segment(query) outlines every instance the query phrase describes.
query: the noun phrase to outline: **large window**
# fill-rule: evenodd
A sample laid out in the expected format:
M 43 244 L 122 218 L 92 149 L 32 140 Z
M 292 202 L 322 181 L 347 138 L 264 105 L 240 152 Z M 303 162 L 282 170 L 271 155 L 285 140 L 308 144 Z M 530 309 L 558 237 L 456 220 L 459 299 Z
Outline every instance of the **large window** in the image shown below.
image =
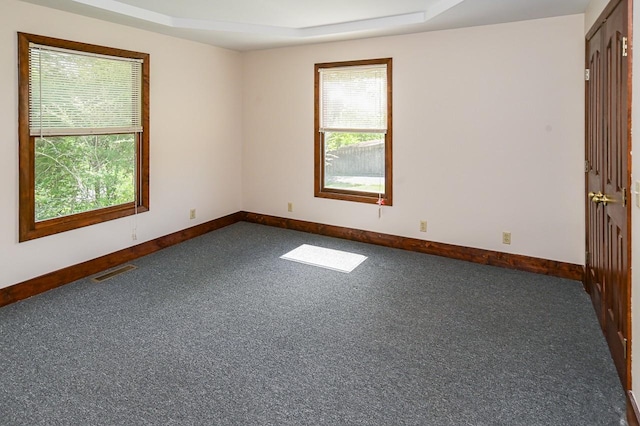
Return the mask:
M 149 93 L 149 55 L 145 54 L 28 34 L 18 33 L 19 57 L 19 128 L 20 242 L 145 211 L 149 205 L 148 117 Z
M 392 58 L 315 64 L 315 196 L 319 197 L 392 205 Z

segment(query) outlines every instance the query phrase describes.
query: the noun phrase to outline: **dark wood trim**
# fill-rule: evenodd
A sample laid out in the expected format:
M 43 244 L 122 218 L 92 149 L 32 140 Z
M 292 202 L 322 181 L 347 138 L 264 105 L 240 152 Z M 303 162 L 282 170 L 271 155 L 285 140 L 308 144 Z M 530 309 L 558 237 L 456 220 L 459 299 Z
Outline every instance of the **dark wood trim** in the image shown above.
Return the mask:
M 89 276 L 102 271 L 160 250 L 243 220 L 243 215 L 240 211 L 199 225 L 176 232 L 165 236 L 87 261 L 58 270 L 5 288 L 0 289 L 0 307 L 7 305 Z
M 140 146 L 138 148 L 138 156 L 139 164 L 137 177 L 138 181 L 137 202 L 139 207 L 150 209 L 150 54 L 143 54 L 142 73 L 142 95 L 141 104 L 142 122 L 143 130 L 141 134 Z
M 579 265 L 520 255 L 434 242 L 412 238 L 317 223 L 247 212 L 243 212 L 243 220 L 249 222 L 340 238 L 367 243 L 435 255 L 477 263 L 537 273 L 581 281 L 583 276 L 583 266 Z
M 19 238 L 21 242 L 148 211 L 149 207 L 149 102 L 150 76 L 150 54 L 101 46 L 19 32 L 18 36 L 19 90 Z M 136 150 L 139 161 L 137 169 L 137 189 L 134 202 L 40 221 L 36 221 L 35 208 L 35 137 L 30 135 L 29 126 L 29 42 L 47 46 L 119 57 L 142 59 L 142 135 L 136 139 Z
M 412 251 L 478 263 L 577 280 L 582 280 L 583 267 L 579 265 L 531 257 L 460 246 L 349 228 L 246 212 L 238 212 L 140 244 L 84 262 L 42 275 L 14 285 L 0 289 L 0 307 L 16 302 L 97 273 L 226 226 L 242 221 L 295 230 Z
M 590 98 L 589 93 L 591 81 L 585 78 L 584 91 L 585 106 L 584 111 L 584 160 L 586 165 L 589 154 L 589 147 L 590 127 L 589 113 L 590 107 Z M 587 252 L 589 248 L 589 203 L 591 202 L 589 198 L 585 196 L 584 205 L 585 231 L 584 239 L 585 255 L 585 264 L 583 270 L 583 277 L 582 282 L 585 292 L 590 293 L 590 289 L 587 280 L 587 276 L 589 264 L 591 261 L 588 257 Z M 585 53 L 585 70 L 590 69 L 589 38 L 586 38 L 584 47 Z M 585 194 L 588 190 L 588 170 L 585 170 L 584 176 Z
M 627 126 L 627 150 L 626 154 L 627 166 L 627 174 L 626 178 L 628 195 L 629 199 L 633 198 L 631 193 L 632 183 L 632 153 L 633 143 L 632 130 L 633 68 L 633 0 L 626 0 L 626 12 L 625 12 L 628 49 L 627 50 L 627 56 L 623 58 L 623 65 L 627 71 L 626 93 L 624 95 L 627 101 L 627 116 L 625 117 Z M 627 246 L 626 261 L 627 267 L 625 272 L 627 281 L 625 299 L 626 307 L 627 353 L 625 358 L 626 368 L 626 390 L 633 390 L 632 375 L 632 352 L 633 346 L 632 339 L 633 335 L 632 318 L 632 265 L 633 261 L 632 252 L 632 224 L 631 222 L 633 202 L 629 201 L 626 207 L 626 230 Z
M 640 413 L 633 391 L 629 390 L 626 392 L 627 408 L 627 421 L 629 426 L 640 426 Z
M 324 173 L 325 158 L 324 153 L 324 134 L 320 132 L 320 85 L 319 70 L 327 68 L 386 64 L 387 70 L 387 132 L 385 136 L 385 187 L 384 194 L 380 194 L 384 205 L 393 206 L 393 178 L 392 143 L 393 125 L 392 102 L 393 98 L 392 83 L 393 79 L 392 58 L 382 58 L 378 59 L 371 59 L 339 62 L 319 63 L 314 65 L 314 197 L 375 204 L 380 202 L 378 194 L 343 189 L 327 188 L 324 185 L 325 178 Z
M 391 206 L 393 205 L 393 123 L 393 62 L 392 58 L 388 58 L 387 63 L 387 133 L 385 136 L 385 195 L 385 204 Z
M 19 144 L 19 241 L 26 241 L 35 223 L 35 206 L 33 201 L 34 185 L 34 157 L 29 128 L 29 38 L 25 35 L 18 32 L 18 63 L 19 67 L 18 88 L 18 114 L 19 124 L 18 128 Z

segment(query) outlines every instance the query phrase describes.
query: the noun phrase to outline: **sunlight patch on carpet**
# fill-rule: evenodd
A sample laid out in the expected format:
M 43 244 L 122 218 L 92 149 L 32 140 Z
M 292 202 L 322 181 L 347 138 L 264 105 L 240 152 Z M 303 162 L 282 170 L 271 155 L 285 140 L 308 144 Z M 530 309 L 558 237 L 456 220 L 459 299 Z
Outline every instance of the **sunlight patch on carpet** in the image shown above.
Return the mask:
M 368 257 L 353 253 L 304 244 L 281 256 L 280 258 L 306 264 L 325 268 L 346 273 L 351 272 Z

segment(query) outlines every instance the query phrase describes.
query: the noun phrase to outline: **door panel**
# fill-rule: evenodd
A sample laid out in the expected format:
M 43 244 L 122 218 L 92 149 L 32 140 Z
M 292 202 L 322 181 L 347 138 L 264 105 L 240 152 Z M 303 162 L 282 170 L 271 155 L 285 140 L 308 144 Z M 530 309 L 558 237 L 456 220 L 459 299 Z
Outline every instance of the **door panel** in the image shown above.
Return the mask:
M 595 310 L 610 348 L 611 353 L 622 383 L 625 389 L 630 389 L 630 355 L 628 351 L 630 336 L 630 207 L 626 201 L 626 196 L 630 183 L 630 122 L 629 87 L 631 74 L 628 58 L 624 53 L 624 40 L 630 29 L 628 0 L 623 0 L 618 3 L 601 27 L 587 43 L 587 63 L 592 77 L 587 84 L 587 129 L 585 153 L 588 164 L 586 177 L 587 199 L 587 250 L 589 254 L 586 269 L 585 284 L 591 295 Z
M 602 170 L 604 149 L 603 144 L 603 106 L 602 102 L 603 78 L 601 55 L 602 35 L 600 29 L 587 43 L 588 66 L 590 71 L 590 77 L 587 88 L 587 119 L 586 164 L 587 168 L 586 185 L 586 192 L 593 194 L 600 192 L 603 187 Z M 593 202 L 587 197 L 586 205 L 587 219 L 587 247 L 588 259 L 586 267 L 586 287 L 591 296 L 595 311 L 600 323 L 604 325 L 603 318 L 604 311 L 603 304 L 603 277 L 605 268 L 604 235 L 604 214 L 602 206 Z

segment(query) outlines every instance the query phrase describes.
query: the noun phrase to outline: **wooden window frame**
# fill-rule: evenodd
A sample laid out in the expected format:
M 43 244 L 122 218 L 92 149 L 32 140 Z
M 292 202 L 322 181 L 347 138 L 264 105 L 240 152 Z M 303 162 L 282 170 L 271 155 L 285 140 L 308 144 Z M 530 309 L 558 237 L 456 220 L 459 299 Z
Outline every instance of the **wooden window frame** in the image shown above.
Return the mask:
M 314 197 L 375 204 L 383 204 L 389 206 L 393 205 L 392 190 L 392 73 L 392 58 L 373 59 L 323 63 L 315 64 L 314 71 Z M 378 65 L 386 65 L 387 71 L 387 131 L 385 135 L 385 192 L 381 194 L 330 188 L 325 187 L 324 164 L 324 133 L 320 131 L 320 69 L 355 66 Z
M 18 32 L 19 96 L 18 127 L 19 137 L 19 241 L 22 242 L 107 221 L 132 215 L 149 210 L 149 75 L 150 69 L 149 54 L 24 33 Z M 136 159 L 139 166 L 136 167 L 137 191 L 134 202 L 84 212 L 40 221 L 35 221 L 35 137 L 29 135 L 29 42 L 47 46 L 105 55 L 139 59 L 143 60 L 142 71 L 142 132 L 137 134 Z

